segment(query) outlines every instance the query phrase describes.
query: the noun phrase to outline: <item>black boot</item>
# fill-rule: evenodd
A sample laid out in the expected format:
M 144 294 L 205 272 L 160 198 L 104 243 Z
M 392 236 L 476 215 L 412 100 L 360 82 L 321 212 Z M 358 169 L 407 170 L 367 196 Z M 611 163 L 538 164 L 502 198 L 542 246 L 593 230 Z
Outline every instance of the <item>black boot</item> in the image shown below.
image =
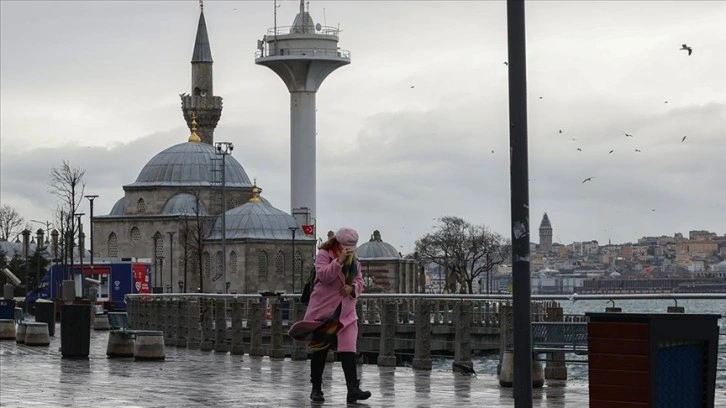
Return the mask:
M 311 365 L 311 376 L 312 390 L 310 396 L 311 401 L 316 402 L 324 402 L 324 395 L 322 389 L 322 375 L 324 370 L 327 357 L 327 349 L 312 352 Z
M 357 378 L 357 370 L 355 353 L 351 352 L 345 352 L 343 353 L 338 353 L 343 369 L 346 381 L 348 391 L 347 396 L 347 402 L 352 403 L 361 400 L 365 400 L 371 397 L 371 393 L 368 391 L 363 391 L 359 388 L 360 384 L 359 380 Z

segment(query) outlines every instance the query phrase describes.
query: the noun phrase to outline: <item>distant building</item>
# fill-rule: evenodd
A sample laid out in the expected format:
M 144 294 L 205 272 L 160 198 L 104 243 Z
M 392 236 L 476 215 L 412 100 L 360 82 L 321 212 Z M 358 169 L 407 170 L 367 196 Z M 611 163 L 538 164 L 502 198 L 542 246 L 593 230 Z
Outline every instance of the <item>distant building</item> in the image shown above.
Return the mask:
M 390 244 L 382 240 L 380 231 L 376 230 L 371 236 L 370 240 L 360 245 L 356 251 L 357 256 L 361 263 L 363 277 L 369 292 L 402 293 L 416 293 L 424 290 L 425 279 L 416 260 L 404 257 Z
M 553 230 L 549 219 L 547 213 L 544 213 L 539 229 L 539 250 L 542 252 L 548 253 L 552 252 L 552 242 Z

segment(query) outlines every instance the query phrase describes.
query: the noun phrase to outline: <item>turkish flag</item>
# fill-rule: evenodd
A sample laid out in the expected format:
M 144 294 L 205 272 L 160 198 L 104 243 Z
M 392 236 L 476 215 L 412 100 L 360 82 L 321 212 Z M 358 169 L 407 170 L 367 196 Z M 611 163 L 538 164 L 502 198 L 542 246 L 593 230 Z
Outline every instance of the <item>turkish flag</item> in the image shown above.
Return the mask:
M 314 236 L 315 232 L 315 226 L 311 224 L 312 225 L 302 225 L 302 230 L 306 236 Z

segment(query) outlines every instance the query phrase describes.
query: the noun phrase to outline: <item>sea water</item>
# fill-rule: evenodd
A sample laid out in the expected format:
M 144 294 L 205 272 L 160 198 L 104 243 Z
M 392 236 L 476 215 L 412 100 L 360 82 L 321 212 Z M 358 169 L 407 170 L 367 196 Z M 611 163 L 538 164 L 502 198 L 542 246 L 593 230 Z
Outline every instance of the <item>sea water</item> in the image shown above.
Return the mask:
M 697 300 L 678 300 L 677 306 L 684 307 L 686 314 L 718 314 L 722 316 L 718 321 L 720 329 L 717 363 L 716 388 L 726 388 L 726 300 Z M 615 307 L 620 307 L 624 313 L 665 313 L 668 306 L 674 306 L 677 304 L 673 300 L 615 300 Z M 564 314 L 573 314 L 582 315 L 588 312 L 604 312 L 606 307 L 612 306 L 611 301 L 599 300 L 577 300 L 573 301 L 560 301 Z M 588 375 L 587 356 L 580 356 L 568 352 L 565 356 L 567 360 L 568 380 L 579 381 L 588 381 Z M 473 358 L 474 369 L 478 373 L 496 375 L 499 358 L 499 353 Z M 452 360 L 448 358 L 435 359 L 433 363 L 435 369 L 451 369 Z

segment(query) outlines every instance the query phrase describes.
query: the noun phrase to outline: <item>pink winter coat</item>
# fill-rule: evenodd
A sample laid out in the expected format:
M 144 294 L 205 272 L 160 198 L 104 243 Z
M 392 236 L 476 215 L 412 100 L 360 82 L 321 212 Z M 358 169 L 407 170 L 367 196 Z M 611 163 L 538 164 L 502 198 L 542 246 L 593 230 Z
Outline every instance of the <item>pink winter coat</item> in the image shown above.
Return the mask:
M 354 291 L 350 296 L 345 297 L 339 293 L 345 282 L 342 270 L 343 266 L 338 263 L 333 251 L 321 249 L 317 254 L 315 263 L 316 275 L 318 281 L 314 286 L 304 318 L 305 321 L 322 320 L 328 317 L 338 306 L 342 302 L 340 321 L 344 327 L 357 323 L 357 316 L 355 308 L 357 300 L 363 290 L 363 283 L 360 262 L 356 260 L 357 264 L 357 273 L 353 283 Z

